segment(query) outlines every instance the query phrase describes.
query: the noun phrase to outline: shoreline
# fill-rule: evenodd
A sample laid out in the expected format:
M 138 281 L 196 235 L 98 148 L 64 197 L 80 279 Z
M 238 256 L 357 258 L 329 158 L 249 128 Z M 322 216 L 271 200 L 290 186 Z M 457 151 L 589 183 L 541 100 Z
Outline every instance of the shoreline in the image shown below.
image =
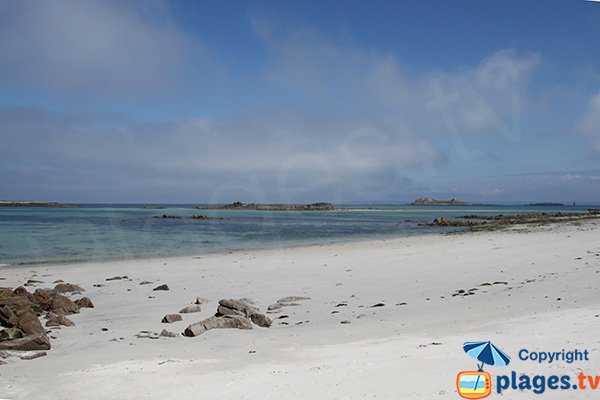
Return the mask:
M 468 232 L 457 235 L 428 235 L 217 254 L 55 266 L 43 265 L 0 269 L 0 286 L 14 287 L 31 278 L 44 281 L 27 289 L 51 287 L 56 278 L 82 286 L 96 307 L 68 317 L 76 326 L 50 329 L 52 348 L 45 357 L 30 361 L 7 358 L 1 368 L 0 396 L 14 399 L 99 398 L 107 399 L 172 397 L 175 389 L 179 398 L 193 398 L 200 393 L 210 398 L 238 399 L 243 398 L 299 399 L 310 398 L 445 398 L 457 396 L 453 381 L 457 372 L 475 365 L 461 350 L 463 341 L 491 340 L 513 357 L 516 371 L 549 374 L 548 366 L 517 362 L 516 353 L 521 347 L 540 350 L 564 347 L 574 340 L 591 351 L 591 362 L 572 366 L 592 371 L 600 367 L 600 350 L 595 333 L 600 325 L 600 301 L 595 283 L 600 272 L 599 220 L 570 223 L 535 226 L 512 226 L 502 231 Z M 286 296 L 309 297 L 276 313 L 267 314 L 274 322 L 270 328 L 255 327 L 251 330 L 215 329 L 193 338 L 180 336 L 186 326 L 214 315 L 219 299 L 250 298 L 263 313 L 269 305 Z M 160 318 L 193 303 L 197 295 L 208 299 L 199 313 L 181 314 L 184 320 L 167 325 Z M 176 333 L 176 337 L 149 338 L 140 332 L 160 332 L 163 328 Z M 419 377 L 425 372 L 436 376 L 425 389 Z M 529 393 L 513 391 L 510 398 L 527 398 Z M 160 284 L 168 284 L 170 291 L 152 291 Z M 108 277 L 128 275 L 127 279 L 109 281 Z M 571 365 L 558 366 L 569 374 Z

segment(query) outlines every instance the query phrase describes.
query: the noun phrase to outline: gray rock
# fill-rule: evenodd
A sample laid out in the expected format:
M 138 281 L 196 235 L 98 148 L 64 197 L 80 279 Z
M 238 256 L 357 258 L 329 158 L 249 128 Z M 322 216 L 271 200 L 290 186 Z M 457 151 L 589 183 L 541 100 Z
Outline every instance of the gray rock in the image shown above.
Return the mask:
M 251 319 L 256 325 L 263 327 L 267 327 L 271 326 L 272 321 L 265 315 L 261 313 L 258 309 L 244 301 L 231 299 L 223 299 L 219 301 L 219 306 L 217 310 L 218 313 L 224 315 L 237 315 L 244 316 Z
M 177 337 L 177 334 L 173 332 L 163 329 L 160 334 L 161 337 Z
M 20 356 L 20 359 L 23 360 L 31 360 L 42 357 L 47 355 L 47 352 L 43 351 L 39 351 L 41 352 L 28 352 Z
M 55 286 L 54 290 L 59 293 L 68 293 L 79 292 L 83 292 L 86 290 L 79 286 L 79 285 L 67 283 L 60 283 Z
M 75 324 L 65 316 L 62 314 L 56 314 L 51 312 L 47 314 L 47 321 L 45 325 L 45 326 L 49 327 L 62 326 L 74 326 Z
M 193 306 L 189 306 L 185 307 L 178 312 L 181 313 L 185 313 L 183 314 L 190 313 L 194 313 L 201 312 L 201 307 L 198 305 L 191 305 Z
M 75 304 L 80 308 L 94 308 L 94 305 L 91 300 L 87 297 L 83 297 L 83 298 L 76 300 L 75 299 Z
M 164 316 L 161 322 L 164 323 L 171 323 L 175 322 L 182 321 L 182 316 L 178 314 L 168 314 Z
M 168 291 L 170 290 L 167 284 L 162 284 L 164 285 L 161 285 L 153 289 L 155 291 Z
M 190 325 L 184 330 L 184 335 L 190 337 L 194 337 L 204 333 L 205 332 L 212 329 L 224 329 L 228 328 L 243 329 L 252 329 L 252 322 L 244 317 L 236 315 L 227 315 L 219 317 L 214 316 L 199 322 Z
M 79 313 L 79 307 L 75 303 L 65 296 L 57 293 L 52 300 L 51 310 L 58 314 L 68 315 L 72 314 Z
M 200 305 L 208 302 L 211 301 L 207 299 L 202 297 L 197 297 L 195 301 L 195 304 Z
M 310 299 L 309 297 L 297 296 L 289 296 L 280 299 L 276 302 L 281 303 L 288 303 L 298 301 L 306 300 Z
M 145 285 L 152 284 L 153 282 L 145 280 L 141 282 L 140 281 L 139 285 Z

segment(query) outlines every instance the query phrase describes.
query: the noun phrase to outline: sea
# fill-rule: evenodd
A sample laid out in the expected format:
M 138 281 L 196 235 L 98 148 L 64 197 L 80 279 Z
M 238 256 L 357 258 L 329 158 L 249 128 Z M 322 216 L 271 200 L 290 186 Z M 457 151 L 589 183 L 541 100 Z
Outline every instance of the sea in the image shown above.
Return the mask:
M 61 263 L 104 260 L 160 257 L 225 252 L 255 249 L 266 249 L 370 239 L 400 237 L 454 231 L 458 228 L 429 227 L 420 225 L 439 217 L 452 218 L 469 214 L 503 215 L 535 212 L 543 213 L 586 211 L 589 206 L 418 206 L 396 205 L 336 205 L 341 209 L 336 211 L 267 211 L 194 209 L 198 205 L 166 204 L 149 206 L 136 204 L 80 204 L 77 208 L 0 207 L 0 266 L 20 264 Z M 193 215 L 205 215 L 215 219 L 189 219 Z M 163 215 L 178 216 L 183 218 L 155 218 Z

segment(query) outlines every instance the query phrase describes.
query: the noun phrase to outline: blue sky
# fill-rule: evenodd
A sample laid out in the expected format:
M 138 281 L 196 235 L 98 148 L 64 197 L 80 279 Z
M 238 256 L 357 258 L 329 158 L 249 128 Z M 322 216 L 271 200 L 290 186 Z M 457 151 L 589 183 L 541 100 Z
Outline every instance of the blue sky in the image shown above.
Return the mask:
M 269 201 L 402 202 L 423 196 L 493 202 L 571 201 L 600 203 L 600 54 L 597 50 L 600 3 L 581 1 L 448 2 L 256 1 L 203 2 L 158 0 L 141 2 L 107 1 L 0 1 L 0 198 L 89 202 L 265 202 Z

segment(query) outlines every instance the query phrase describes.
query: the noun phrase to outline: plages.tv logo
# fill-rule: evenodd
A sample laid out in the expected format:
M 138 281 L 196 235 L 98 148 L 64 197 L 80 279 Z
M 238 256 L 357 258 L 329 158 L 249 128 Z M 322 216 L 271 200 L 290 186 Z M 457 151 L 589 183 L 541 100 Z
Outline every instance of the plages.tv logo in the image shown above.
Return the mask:
M 490 374 L 483 370 L 484 365 L 505 366 L 510 363 L 510 357 L 489 341 L 484 342 L 466 342 L 463 346 L 464 351 L 471 357 L 477 360 L 478 362 L 476 371 L 463 371 L 458 373 L 456 380 L 457 389 L 460 396 L 467 399 L 479 399 L 484 398 L 490 395 L 492 390 L 492 383 Z

